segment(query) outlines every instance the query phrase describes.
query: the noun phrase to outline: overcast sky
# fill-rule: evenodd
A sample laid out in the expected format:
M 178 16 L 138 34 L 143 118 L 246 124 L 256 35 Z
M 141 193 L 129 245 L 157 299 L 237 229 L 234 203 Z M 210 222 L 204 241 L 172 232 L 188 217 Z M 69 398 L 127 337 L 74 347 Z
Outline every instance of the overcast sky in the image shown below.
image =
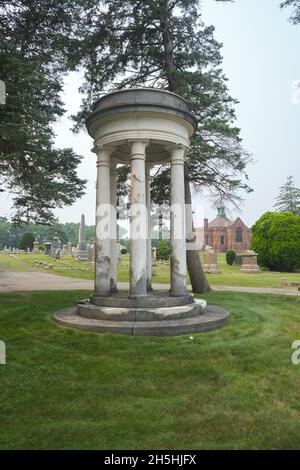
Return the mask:
M 250 227 L 266 210 L 272 210 L 275 198 L 278 194 L 280 186 L 285 183 L 288 175 L 294 175 L 297 186 L 300 187 L 300 101 L 293 91 L 293 86 L 300 78 L 300 26 L 294 26 L 287 20 L 289 12 L 279 10 L 280 0 L 237 0 L 233 3 L 218 3 L 213 0 L 202 0 L 202 13 L 206 24 L 212 24 L 216 27 L 215 36 L 223 45 L 223 68 L 228 80 L 231 95 L 241 103 L 237 106 L 237 125 L 241 128 L 244 148 L 253 155 L 254 163 L 248 166 L 249 184 L 255 191 L 250 195 L 245 195 L 245 202 L 239 213 L 233 211 L 230 215 L 234 219 L 238 214 Z M 95 179 L 96 175 L 95 154 L 91 153 L 92 140 L 85 132 L 75 135 L 70 131 L 71 123 L 68 119 L 68 115 L 76 113 L 80 104 L 80 96 L 77 90 L 80 83 L 80 75 L 74 73 L 66 78 L 63 99 L 66 105 L 67 113 L 55 126 L 57 147 L 71 147 L 85 158 L 79 168 L 80 175 L 88 180 L 86 195 L 72 206 L 55 211 L 61 222 L 80 222 L 80 213 L 85 213 L 87 224 L 94 224 L 95 196 Z M 211 219 L 216 215 L 209 199 L 198 197 L 195 202 L 196 216 L 196 225 L 201 224 L 201 219 L 205 216 Z M 9 194 L 2 194 L 0 198 L 0 216 L 11 215 Z

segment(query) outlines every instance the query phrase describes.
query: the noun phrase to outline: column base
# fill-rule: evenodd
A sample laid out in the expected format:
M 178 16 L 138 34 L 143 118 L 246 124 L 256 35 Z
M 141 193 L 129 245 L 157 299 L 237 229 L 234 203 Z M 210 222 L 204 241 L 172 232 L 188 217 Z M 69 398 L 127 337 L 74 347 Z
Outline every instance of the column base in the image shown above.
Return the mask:
M 128 299 L 133 299 L 131 300 L 140 299 L 144 299 L 148 297 L 148 294 L 137 295 L 133 294 L 129 294 L 128 297 Z

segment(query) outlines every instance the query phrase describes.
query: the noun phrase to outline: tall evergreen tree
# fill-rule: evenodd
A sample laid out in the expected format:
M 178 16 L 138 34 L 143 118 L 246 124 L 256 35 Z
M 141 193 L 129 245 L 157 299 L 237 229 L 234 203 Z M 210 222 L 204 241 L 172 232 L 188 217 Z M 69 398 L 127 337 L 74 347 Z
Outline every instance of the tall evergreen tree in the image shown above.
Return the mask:
M 81 27 L 82 42 L 77 50 L 77 59 L 85 71 L 85 80 L 81 90 L 85 94 L 81 110 L 76 117 L 76 129 L 80 128 L 93 102 L 100 94 L 126 87 L 140 86 L 159 87 L 182 95 L 188 102 L 190 109 L 197 117 L 199 126 L 196 134 L 192 140 L 192 147 L 185 170 L 186 203 L 191 202 L 190 183 L 197 189 L 208 187 L 233 200 L 238 189 L 251 190 L 242 180 L 249 156 L 243 152 L 238 130 L 233 124 L 235 119 L 234 106 L 236 101 L 229 96 L 225 78 L 220 67 L 222 60 L 220 52 L 221 47 L 213 37 L 214 28 L 205 26 L 201 19 L 199 2 L 194 0 L 105 0 L 88 0 L 84 5 Z M 197 252 L 191 251 L 187 253 L 188 270 L 194 291 L 200 292 L 208 288 Z M 169 168 L 161 166 L 154 183 L 156 200 L 160 198 L 164 200 L 168 193 L 165 189 L 169 180 Z
M 7 94 L 6 103 L 0 106 L 0 187 L 11 192 L 15 210 L 14 220 L 32 220 L 43 223 L 54 222 L 53 209 L 71 204 L 83 194 L 85 182 L 77 176 L 76 169 L 81 159 L 70 148 L 58 150 L 53 148 L 54 133 L 51 125 L 64 113 L 63 104 L 59 96 L 62 89 L 62 76 L 71 65 L 65 59 L 66 51 L 72 47 L 72 25 L 76 23 L 76 8 L 72 9 L 73 2 L 66 0 L 60 2 L 37 0 L 13 0 L 0 2 L 0 78 L 5 81 Z
M 300 189 L 296 188 L 293 176 L 289 176 L 286 183 L 280 188 L 280 193 L 276 200 L 277 201 L 274 206 L 278 212 L 290 212 L 296 215 L 300 215 Z

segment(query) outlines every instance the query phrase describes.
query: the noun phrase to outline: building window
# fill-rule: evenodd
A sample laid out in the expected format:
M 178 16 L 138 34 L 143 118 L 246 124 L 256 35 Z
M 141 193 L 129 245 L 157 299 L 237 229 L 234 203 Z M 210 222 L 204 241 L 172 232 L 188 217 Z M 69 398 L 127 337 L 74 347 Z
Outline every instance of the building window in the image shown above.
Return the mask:
M 224 245 L 225 244 L 225 240 L 223 234 L 220 238 L 221 245 Z
M 236 242 L 240 243 L 243 242 L 243 231 L 239 226 L 236 230 Z
M 206 235 L 205 238 L 205 245 L 208 245 L 208 235 Z

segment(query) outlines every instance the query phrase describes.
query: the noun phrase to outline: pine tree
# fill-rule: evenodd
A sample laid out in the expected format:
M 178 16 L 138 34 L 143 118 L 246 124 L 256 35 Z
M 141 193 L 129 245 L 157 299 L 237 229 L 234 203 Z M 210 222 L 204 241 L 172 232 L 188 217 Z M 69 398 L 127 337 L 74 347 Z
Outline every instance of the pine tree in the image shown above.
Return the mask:
M 286 183 L 280 188 L 280 193 L 276 200 L 277 201 L 274 206 L 278 212 L 290 212 L 296 215 L 300 215 L 300 189 L 296 188 L 295 185 L 293 176 L 289 176 Z
M 53 148 L 53 135 L 52 124 L 65 112 L 59 96 L 62 89 L 62 76 L 71 65 L 65 60 L 66 51 L 72 49 L 72 25 L 75 21 L 75 14 L 72 9 L 72 1 L 66 0 L 61 2 L 36 0 L 13 0 L 0 3 L 0 49 L 1 79 L 5 81 L 7 94 L 6 103 L 0 106 L 0 187 L 12 193 L 15 212 L 14 221 L 31 220 L 43 223 L 54 222 L 53 209 L 71 204 L 83 194 L 85 182 L 77 176 L 76 169 L 82 158 L 68 148 L 58 150 Z
M 81 127 L 92 104 L 100 94 L 126 87 L 142 86 L 157 87 L 180 94 L 187 100 L 191 110 L 198 118 L 198 130 L 192 141 L 192 146 L 185 171 L 186 203 L 191 200 L 190 183 L 197 189 L 209 188 L 233 200 L 238 189 L 251 190 L 242 180 L 249 156 L 242 151 L 238 128 L 233 125 L 235 117 L 234 108 L 236 101 L 229 96 L 225 78 L 220 67 L 222 61 L 220 46 L 213 36 L 214 28 L 205 26 L 201 20 L 199 2 L 194 0 L 149 0 L 145 1 L 121 0 L 111 0 L 105 1 L 92 0 L 84 3 L 81 27 L 82 41 L 77 50 L 77 59 L 85 71 L 85 80 L 81 90 L 85 94 L 80 112 L 74 117 L 77 129 Z M 206 291 L 207 286 L 197 251 L 189 251 L 187 255 L 188 270 L 194 292 Z M 162 166 L 154 182 L 156 203 L 160 196 L 163 201 L 168 193 L 165 189 L 169 180 L 169 168 Z

